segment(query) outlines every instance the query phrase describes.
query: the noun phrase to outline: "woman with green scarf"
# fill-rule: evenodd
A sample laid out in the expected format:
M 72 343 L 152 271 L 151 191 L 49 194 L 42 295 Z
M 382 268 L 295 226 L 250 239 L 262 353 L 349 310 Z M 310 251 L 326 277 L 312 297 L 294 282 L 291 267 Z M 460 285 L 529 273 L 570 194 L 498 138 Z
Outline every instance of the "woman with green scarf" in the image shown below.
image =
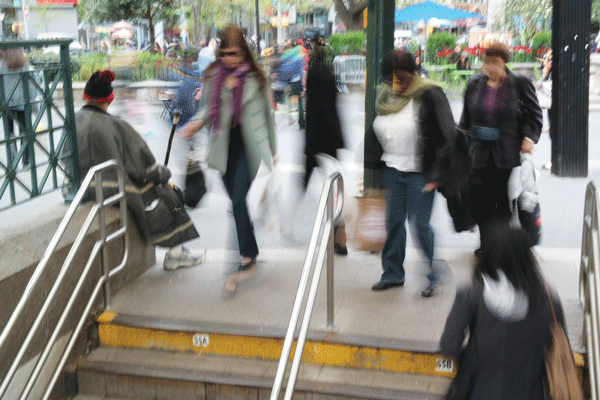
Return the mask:
M 385 81 L 377 87 L 376 106 L 377 115 L 372 126 L 382 148 L 381 160 L 385 163 L 383 174 L 383 184 L 387 194 L 386 217 L 387 238 L 382 253 L 383 275 L 371 290 L 380 291 L 403 285 L 405 280 L 404 264 L 406 245 L 406 219 L 413 226 L 417 234 L 419 244 L 427 259 L 429 268 L 427 287 L 422 292 L 422 297 L 434 296 L 438 286 L 439 275 L 433 266 L 434 248 L 434 233 L 430 223 L 435 190 L 447 180 L 446 172 L 450 163 L 456 138 L 456 127 L 448 101 L 442 89 L 434 82 L 415 73 L 416 66 L 411 53 L 391 52 L 382 59 L 381 71 Z

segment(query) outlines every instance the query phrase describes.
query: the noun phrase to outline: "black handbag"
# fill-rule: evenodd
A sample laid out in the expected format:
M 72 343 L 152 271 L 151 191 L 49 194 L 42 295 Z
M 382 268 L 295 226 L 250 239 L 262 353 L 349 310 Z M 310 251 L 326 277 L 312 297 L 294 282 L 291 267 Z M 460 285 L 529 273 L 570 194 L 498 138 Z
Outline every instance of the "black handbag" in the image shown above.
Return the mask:
M 187 167 L 185 181 L 185 186 L 183 194 L 185 205 L 192 208 L 196 207 L 207 191 L 205 176 L 199 160 L 194 155 L 193 147 L 190 141 L 190 150 L 188 156 Z
M 172 247 L 199 237 L 199 235 L 194 226 L 192 221 L 183 204 L 184 196 L 181 190 L 171 183 L 163 183 L 156 186 L 156 192 L 157 198 L 145 210 L 149 225 L 151 241 L 150 239 L 151 244 L 166 247 Z

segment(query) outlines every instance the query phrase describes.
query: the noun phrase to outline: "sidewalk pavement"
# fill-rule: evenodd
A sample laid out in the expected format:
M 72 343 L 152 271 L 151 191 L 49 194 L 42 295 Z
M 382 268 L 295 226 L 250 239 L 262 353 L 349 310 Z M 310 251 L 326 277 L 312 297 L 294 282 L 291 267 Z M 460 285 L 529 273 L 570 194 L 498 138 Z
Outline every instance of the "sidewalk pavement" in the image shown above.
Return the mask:
M 166 271 L 158 264 L 113 297 L 113 310 L 121 314 L 199 322 L 241 325 L 264 328 L 287 328 L 304 260 L 306 249 L 300 248 L 263 249 L 258 258 L 258 270 L 251 279 L 240 283 L 233 298 L 224 298 L 222 290 L 225 280 L 239 262 L 235 251 L 209 249 L 203 264 L 194 268 Z M 437 249 L 436 264 L 442 273 L 442 285 L 439 295 L 426 299 L 419 294 L 426 284 L 426 265 L 417 251 L 413 248 L 407 250 L 405 286 L 375 293 L 370 287 L 379 279 L 381 272 L 380 256 L 351 249 L 348 256 L 334 256 L 334 291 L 334 322 L 339 328 L 339 334 L 397 340 L 422 351 L 436 351 L 457 287 L 470 283 L 475 259 L 471 252 L 458 249 Z M 575 351 L 581 351 L 582 310 L 578 300 L 578 253 L 571 251 L 538 248 L 536 251 L 543 274 L 560 295 L 565 312 L 570 340 Z M 326 324 L 326 272 L 322 273 L 310 327 L 310 331 L 319 331 Z M 158 251 L 157 260 L 161 263 L 164 251 Z M 192 247 L 193 252 L 201 249 Z

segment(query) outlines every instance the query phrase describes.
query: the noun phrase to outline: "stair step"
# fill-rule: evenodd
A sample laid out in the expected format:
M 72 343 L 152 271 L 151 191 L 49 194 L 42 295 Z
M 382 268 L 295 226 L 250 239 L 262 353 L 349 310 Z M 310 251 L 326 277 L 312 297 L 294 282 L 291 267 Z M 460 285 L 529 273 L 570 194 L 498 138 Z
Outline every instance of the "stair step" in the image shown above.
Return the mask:
M 98 396 L 102 398 L 125 398 L 161 400 L 216 399 L 240 400 L 269 398 L 277 367 L 278 361 L 171 352 L 155 350 L 100 347 L 79 363 L 77 369 L 80 394 Z M 394 399 L 442 399 L 450 382 L 449 378 L 376 370 L 365 370 L 324 365 L 302 364 L 300 369 L 293 399 L 330 400 L 371 399 L 389 400 Z
M 105 312 L 99 318 L 99 336 L 101 345 L 110 347 L 167 350 L 175 352 L 219 356 L 232 356 L 240 358 L 278 361 L 281 355 L 285 330 L 280 328 L 173 320 L 162 318 L 158 319 L 149 317 L 133 316 Z M 456 369 L 452 360 L 437 353 L 438 343 L 400 340 L 376 337 L 309 331 L 302 358 L 302 363 L 314 365 L 323 365 L 426 375 L 450 378 L 454 376 Z

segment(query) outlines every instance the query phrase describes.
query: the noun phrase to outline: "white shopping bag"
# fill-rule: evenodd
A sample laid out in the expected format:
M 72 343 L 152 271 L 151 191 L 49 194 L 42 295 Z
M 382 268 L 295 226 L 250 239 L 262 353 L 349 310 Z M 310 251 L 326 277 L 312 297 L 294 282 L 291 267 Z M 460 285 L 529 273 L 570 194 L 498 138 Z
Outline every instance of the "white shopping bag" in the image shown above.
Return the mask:
M 273 168 L 268 178 L 258 204 L 256 213 L 255 226 L 264 236 L 276 242 L 281 239 L 281 182 L 279 168 Z

